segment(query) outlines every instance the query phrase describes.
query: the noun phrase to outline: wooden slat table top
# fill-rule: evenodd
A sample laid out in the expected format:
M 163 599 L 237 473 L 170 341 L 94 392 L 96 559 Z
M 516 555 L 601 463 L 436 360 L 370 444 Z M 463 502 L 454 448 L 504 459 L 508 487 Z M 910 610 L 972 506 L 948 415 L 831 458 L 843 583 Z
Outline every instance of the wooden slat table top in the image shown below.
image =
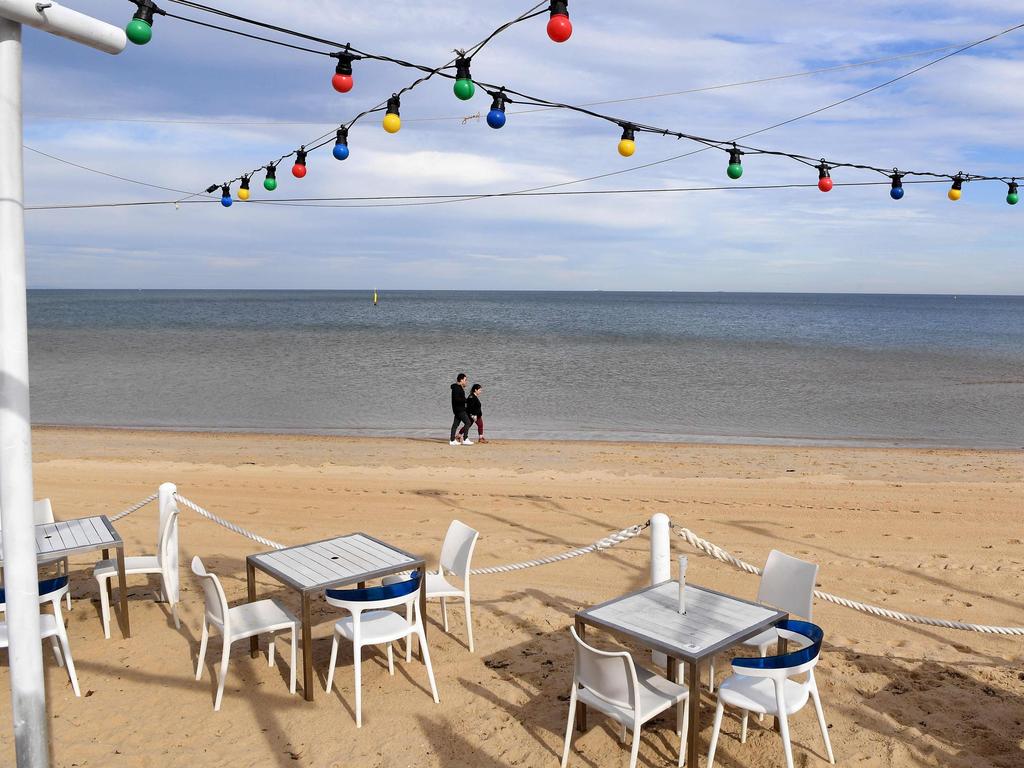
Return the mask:
M 105 515 L 75 519 L 35 525 L 35 533 L 37 556 L 42 560 L 56 559 L 79 553 L 122 546 L 123 542 L 121 538 Z M 0 531 L 0 563 L 2 563 L 2 531 Z
M 423 559 L 388 544 L 364 533 L 353 533 L 347 535 L 248 556 L 247 561 L 253 566 L 301 592 L 309 592 L 371 579 L 422 566 Z
M 787 617 L 787 613 L 691 584 L 686 585 L 686 614 L 678 614 L 678 581 L 668 581 L 606 602 L 597 606 L 581 611 L 577 615 L 584 623 L 601 627 L 637 640 L 652 649 L 685 661 L 698 661 L 736 644 L 776 624 Z

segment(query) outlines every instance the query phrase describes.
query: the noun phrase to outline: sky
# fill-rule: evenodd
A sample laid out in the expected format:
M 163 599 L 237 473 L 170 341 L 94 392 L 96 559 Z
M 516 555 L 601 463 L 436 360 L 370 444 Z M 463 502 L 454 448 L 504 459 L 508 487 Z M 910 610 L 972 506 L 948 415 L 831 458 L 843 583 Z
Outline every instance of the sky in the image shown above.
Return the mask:
M 1020 246 L 1024 205 L 1007 206 L 1005 183 L 975 182 L 952 204 L 945 184 L 908 185 L 902 201 L 890 200 L 887 186 L 785 189 L 511 198 L 383 207 L 193 204 L 25 212 L 29 279 L 34 288 L 501 289 L 854 292 L 1024 294 L 1024 266 Z M 158 16 L 152 41 L 113 57 L 26 27 L 24 34 L 25 145 L 76 164 L 162 186 L 196 192 L 279 158 L 409 84 L 417 74 L 387 62 L 355 62 L 355 89 L 340 95 L 330 85 L 334 61 Z M 657 0 L 641 3 L 571 0 L 572 38 L 556 45 L 545 34 L 546 15 L 514 26 L 473 59 L 473 76 L 551 100 L 576 104 L 700 88 L 876 59 L 977 40 L 1024 21 L 1018 1 L 824 3 L 819 2 L 696 4 Z M 253 198 L 463 194 L 520 190 L 622 171 L 560 190 L 737 186 L 726 177 L 727 155 L 714 149 L 647 168 L 630 169 L 701 148 L 673 138 L 640 133 L 633 158 L 619 157 L 617 126 L 564 111 L 520 113 L 510 104 L 506 127 L 493 131 L 483 120 L 491 101 L 481 88 L 470 103 L 456 100 L 449 80 L 432 80 L 402 98 L 402 131 L 389 136 L 375 114 L 352 127 L 349 159 L 339 163 L 326 148 L 310 154 L 306 178 L 294 180 L 285 161 L 274 194 L 262 190 L 262 173 L 253 180 Z M 1024 177 L 1024 153 L 1019 140 L 1024 108 L 1024 29 L 936 64 L 877 92 L 747 140 L 758 147 L 888 168 Z M 218 8 L 434 67 L 529 7 L 526 2 L 320 0 L 302 3 L 216 0 Z M 853 95 L 944 54 L 931 54 L 808 76 L 596 107 L 617 117 L 720 140 L 746 134 Z M 112 179 L 25 151 L 26 205 L 172 200 L 183 195 Z M 816 183 L 817 171 L 794 161 L 763 156 L 745 157 L 742 184 Z M 122 27 L 135 8 L 126 0 L 69 0 L 70 7 Z M 887 181 L 875 172 L 844 169 L 833 173 L 834 181 Z M 167 10 L 208 21 L 209 15 L 161 0 Z

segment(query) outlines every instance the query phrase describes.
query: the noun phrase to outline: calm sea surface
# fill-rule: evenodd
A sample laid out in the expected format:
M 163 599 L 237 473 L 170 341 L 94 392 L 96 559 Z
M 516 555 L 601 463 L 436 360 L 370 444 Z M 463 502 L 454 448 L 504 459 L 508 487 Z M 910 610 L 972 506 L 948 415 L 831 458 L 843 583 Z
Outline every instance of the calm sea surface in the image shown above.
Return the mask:
M 486 428 L 491 438 L 630 439 L 797 443 L 828 442 L 1024 448 L 1024 297 L 572 292 L 383 292 L 375 309 L 369 292 L 265 291 L 29 291 L 30 355 L 34 423 L 446 437 L 450 425 L 449 386 L 460 369 L 483 385 Z

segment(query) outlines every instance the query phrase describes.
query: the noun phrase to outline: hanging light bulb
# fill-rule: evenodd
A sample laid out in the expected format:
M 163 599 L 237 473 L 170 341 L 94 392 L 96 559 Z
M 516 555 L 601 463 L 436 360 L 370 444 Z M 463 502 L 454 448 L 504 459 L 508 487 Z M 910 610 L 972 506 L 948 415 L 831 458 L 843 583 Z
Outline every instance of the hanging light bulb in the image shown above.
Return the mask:
M 152 0 L 132 0 L 138 8 L 132 19 L 125 27 L 125 32 L 128 40 L 137 45 L 144 45 L 152 39 L 152 26 L 154 14 L 166 15 L 164 11 L 156 6 Z
M 250 198 L 249 176 L 246 175 L 242 177 L 239 189 L 237 195 L 240 200 L 246 201 Z
M 461 100 L 465 101 L 471 99 L 475 92 L 475 85 L 472 79 L 470 71 L 470 61 L 460 54 L 456 60 L 456 78 L 453 88 L 454 94 Z
M 347 159 L 349 155 L 349 148 L 347 143 L 348 133 L 347 127 L 343 126 L 336 130 L 336 143 L 332 151 L 333 156 L 340 161 Z
M 382 123 L 384 130 L 391 134 L 397 133 L 401 129 L 400 108 L 400 99 L 397 94 L 393 94 L 388 100 L 386 109 L 386 113 Z
M 737 180 L 742 176 L 743 172 L 741 157 L 742 154 L 735 144 L 734 144 L 729 154 L 729 163 L 727 167 L 727 174 L 730 179 Z
M 623 124 L 623 131 L 617 148 L 620 155 L 624 157 L 629 157 L 633 155 L 635 151 L 635 138 L 633 125 Z
M 230 191 L 230 186 L 226 184 L 221 187 L 222 198 L 221 196 L 221 203 L 223 207 L 230 207 L 233 202 Z
M 550 39 L 558 44 L 567 41 L 570 37 L 573 31 L 571 22 L 569 18 L 567 6 L 568 4 L 567 0 L 552 0 L 550 7 L 550 18 L 547 25 L 547 33 Z
M 830 176 L 830 169 L 826 162 L 823 159 L 821 163 L 818 167 L 819 177 L 817 186 L 821 192 L 828 192 L 832 190 L 833 186 L 833 182 Z
M 276 166 L 273 164 L 269 164 L 266 168 L 266 174 L 263 186 L 268 191 L 273 191 L 277 188 L 276 171 Z
M 947 194 L 948 199 L 952 201 L 957 201 L 961 199 L 963 178 L 962 174 L 958 172 L 953 178 L 953 181 L 950 189 Z
M 497 92 L 492 94 L 493 98 L 490 110 L 486 117 L 486 121 L 489 126 L 494 129 L 500 129 L 506 124 L 506 114 L 505 110 L 506 102 L 505 97 L 503 92 Z
M 306 161 L 306 156 L 307 154 L 303 147 L 296 151 L 296 160 L 292 168 L 292 175 L 297 178 L 302 178 L 307 174 Z
M 334 74 L 332 78 L 332 85 L 335 90 L 341 93 L 347 93 L 354 87 L 352 63 L 355 57 L 348 53 L 348 45 L 345 50 L 331 55 L 338 59 Z
M 896 168 L 891 176 L 892 183 L 890 193 L 890 197 L 894 200 L 899 200 L 903 198 L 904 194 L 904 190 L 902 184 L 903 174 L 900 174 Z
M 1011 180 L 1008 186 L 1008 192 L 1006 198 L 1007 205 L 1016 205 L 1019 201 L 1018 185 L 1015 178 Z

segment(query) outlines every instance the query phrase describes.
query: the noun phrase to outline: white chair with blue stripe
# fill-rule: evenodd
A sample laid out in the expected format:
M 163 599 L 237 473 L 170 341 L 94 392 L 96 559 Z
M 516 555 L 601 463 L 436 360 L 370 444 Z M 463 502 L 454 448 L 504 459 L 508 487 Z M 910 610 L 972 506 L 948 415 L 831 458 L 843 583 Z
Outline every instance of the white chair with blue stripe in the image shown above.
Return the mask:
M 49 602 L 53 608 L 53 614 L 40 611 L 40 638 L 44 640 L 50 638 L 54 654 L 59 666 L 65 666 L 76 697 L 80 697 L 80 690 L 60 607 L 61 601 L 68 591 L 68 578 L 66 574 L 58 577 L 39 581 L 39 605 Z M 3 620 L 0 624 L 0 648 L 8 648 L 9 642 L 7 622 Z M 0 588 L 0 611 L 6 613 L 6 597 L 4 588 Z
M 434 702 L 439 703 L 433 672 L 419 608 L 420 578 L 417 572 L 409 578 L 400 582 L 359 589 L 326 589 L 325 598 L 330 605 L 346 610 L 351 614 L 335 623 L 332 648 L 326 686 L 328 693 L 332 687 L 339 645 L 339 638 L 343 637 L 353 643 L 355 697 L 355 716 L 357 727 L 362 725 L 361 668 L 362 646 L 386 644 L 389 673 L 394 676 L 393 642 L 407 637 L 406 648 L 410 648 L 412 634 L 418 638 Z M 405 607 L 404 617 L 392 608 Z
M 725 706 L 735 707 L 742 711 L 740 742 L 745 744 L 749 712 L 778 717 L 787 768 L 793 768 L 792 750 L 789 732 L 788 718 L 803 708 L 810 697 L 813 702 L 829 762 L 835 763 L 827 727 L 813 671 L 819 659 L 823 636 L 821 628 L 809 622 L 786 620 L 777 625 L 778 635 L 786 640 L 800 642 L 801 649 L 781 655 L 762 658 L 736 658 L 732 663 L 734 674 L 727 678 L 720 686 L 708 756 L 708 768 L 712 768 Z M 804 673 L 808 674 L 806 680 L 800 683 L 790 678 Z

